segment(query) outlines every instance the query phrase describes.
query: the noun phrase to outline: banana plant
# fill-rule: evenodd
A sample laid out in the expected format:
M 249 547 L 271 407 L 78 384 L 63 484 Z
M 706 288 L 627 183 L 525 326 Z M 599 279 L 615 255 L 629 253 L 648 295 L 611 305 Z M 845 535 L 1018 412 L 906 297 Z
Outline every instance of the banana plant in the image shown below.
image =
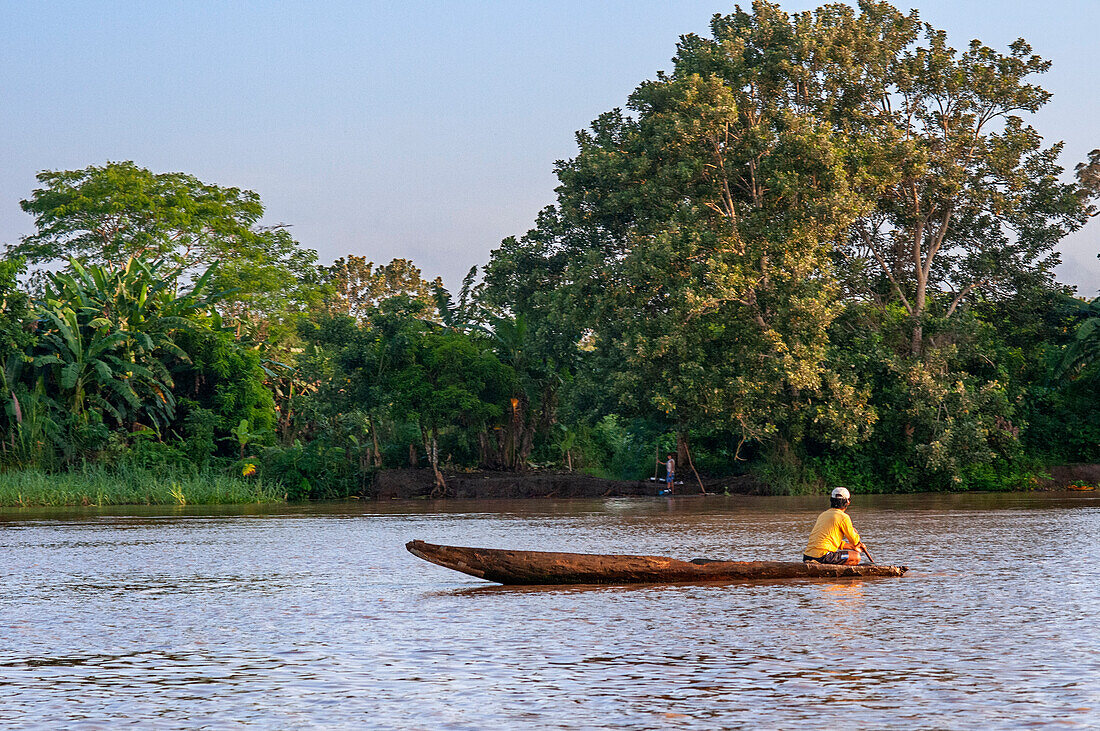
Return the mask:
M 242 419 L 238 425 L 230 430 L 231 437 L 225 438 L 225 441 L 236 441 L 239 448 L 239 459 L 245 460 L 245 453 L 248 445 L 261 439 L 266 435 L 261 431 L 252 431 L 250 422 L 246 419 Z
M 1100 297 L 1088 302 L 1073 301 L 1081 321 L 1074 334 L 1074 338 L 1066 345 L 1055 371 L 1057 377 L 1071 377 L 1100 360 Z
M 214 266 L 197 278 L 189 289 L 181 293 L 176 288 L 181 272 L 162 263 L 131 259 L 122 267 L 85 266 L 74 259 L 68 272 L 51 275 L 44 299 L 37 303 L 40 326 L 39 344 L 32 362 L 55 386 L 65 407 L 82 423 L 87 423 L 90 408 L 95 409 L 119 423 L 142 422 L 160 430 L 174 418 L 176 405 L 170 368 L 173 362 L 188 362 L 188 355 L 175 343 L 174 334 L 205 317 L 214 318 L 213 305 L 223 293 L 213 292 L 209 286 Z
M 150 368 L 131 359 L 131 353 L 127 353 L 130 338 L 127 332 L 114 329 L 106 318 L 101 317 L 82 323 L 80 313 L 69 306 L 55 301 L 40 309 L 39 314 L 47 326 L 39 341 L 39 354 L 33 358 L 34 367 L 53 379 L 62 401 L 80 423 L 87 423 L 89 408 L 95 408 L 112 417 L 120 424 L 144 408 L 142 396 L 156 395 L 151 416 L 160 426 L 173 416 L 175 403 L 171 398 L 171 383 L 156 376 Z

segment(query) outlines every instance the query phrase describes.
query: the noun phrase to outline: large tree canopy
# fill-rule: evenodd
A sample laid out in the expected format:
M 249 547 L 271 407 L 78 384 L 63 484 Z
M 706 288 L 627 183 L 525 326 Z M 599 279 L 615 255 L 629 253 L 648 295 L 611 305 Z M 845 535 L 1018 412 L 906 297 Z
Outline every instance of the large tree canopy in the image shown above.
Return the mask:
M 630 98 L 631 115 L 612 110 L 578 135 L 579 155 L 558 165 L 558 202 L 522 242 L 509 242 L 494 259 L 486 279 L 491 286 L 520 289 L 512 280 L 522 262 L 537 286 L 552 282 L 563 295 L 557 301 L 562 318 L 587 331 L 623 405 L 636 413 L 662 411 L 674 425 L 723 424 L 747 438 L 762 438 L 781 430 L 786 438 L 811 425 L 834 439 L 849 440 L 872 422 L 859 393 L 827 364 L 827 328 L 837 312 L 838 293 L 829 271 L 830 246 L 872 205 L 851 183 L 860 178 L 858 136 L 829 121 L 837 99 L 834 87 L 850 75 L 860 77 L 855 48 L 897 44 L 891 23 L 858 18 L 848 8 L 830 7 L 815 15 L 788 16 L 769 3 L 756 3 L 753 13 L 740 12 L 713 20 L 714 39 L 683 38 L 671 73 L 642 84 Z M 541 272 L 529 262 L 538 251 L 546 262 Z
M 34 190 L 31 197 L 21 202 L 22 209 L 34 217 L 37 231 L 9 249 L 32 265 L 77 259 L 94 264 L 120 262 L 132 257 L 169 260 L 173 266 L 188 267 L 207 265 L 218 259 L 250 253 L 257 245 L 257 232 L 252 228 L 265 212 L 256 192 L 207 184 L 190 175 L 179 173 L 154 173 L 127 161 L 66 171 L 45 171 L 36 176 L 42 187 Z
M 641 413 L 656 408 L 678 423 L 731 423 L 745 436 L 814 427 L 828 440 L 850 440 L 873 421 L 856 390 L 830 365 L 828 327 L 845 301 L 870 301 L 903 307 L 910 321 L 910 353 L 922 355 L 924 323 L 930 313 L 948 319 L 976 295 L 1005 296 L 1036 283 L 1049 285 L 1056 241 L 1082 224 L 1088 211 L 1082 187 L 1060 181 L 1059 145 L 1043 148 L 1041 136 L 1018 116 L 1042 107 L 1049 95 L 1029 80 L 1050 65 L 1019 40 L 1004 55 L 976 41 L 962 54 L 949 47 L 943 34 L 884 2 L 861 0 L 858 10 L 839 3 L 788 16 L 776 4 L 759 0 L 748 10 L 714 17 L 711 37 L 683 36 L 671 72 L 639 86 L 629 99 L 629 112 L 609 111 L 578 135 L 579 154 L 558 165 L 558 201 L 522 241 L 506 240 L 487 270 L 488 296 L 555 320 L 576 339 L 587 333 L 624 405 Z
M 925 24 L 923 44 L 915 35 L 881 67 L 874 94 L 865 97 L 860 145 L 880 157 L 865 179 L 877 205 L 854 226 L 846 254 L 857 270 L 871 275 L 853 295 L 898 301 L 912 319 L 911 354 L 922 355 L 924 320 L 929 313 L 950 319 L 962 304 L 978 296 L 1004 298 L 1036 283 L 1049 286 L 1059 257 L 1054 248 L 1059 240 L 1082 225 L 1087 217 L 1085 189 L 1061 180 L 1063 168 L 1056 163 L 1063 145 L 1043 146 L 1042 136 L 1019 115 L 1036 112 L 1051 96 L 1031 80 L 1050 66 L 1021 39 L 1013 42 L 1005 55 L 975 40 L 961 53 L 947 45 L 946 34 Z M 869 12 L 871 3 L 860 3 Z
M 36 177 L 42 186 L 20 205 L 35 218 L 36 232 L 10 248 L 8 254 L 19 257 L 31 265 L 47 266 L 61 262 L 77 261 L 91 265 L 108 265 L 133 258 L 166 262 L 174 276 L 193 276 L 218 262 L 213 285 L 225 293 L 218 307 L 226 314 L 251 328 L 260 338 L 268 336 L 272 322 L 281 314 L 300 312 L 318 303 L 316 252 L 298 245 L 285 226 L 260 226 L 264 208 L 258 195 L 251 191 L 208 184 L 184 173 L 154 173 L 131 162 L 111 163 L 79 170 L 42 172 Z
M 361 321 L 374 312 L 382 301 L 391 297 L 404 295 L 428 304 L 433 303 L 433 285 L 441 287 L 442 281 L 437 278 L 433 283 L 422 278 L 420 269 L 407 259 L 394 259 L 386 265 L 376 265 L 362 256 L 350 255 L 338 259 L 331 265 L 320 268 L 321 279 L 326 289 L 324 300 L 327 312 L 330 316 L 346 315 Z

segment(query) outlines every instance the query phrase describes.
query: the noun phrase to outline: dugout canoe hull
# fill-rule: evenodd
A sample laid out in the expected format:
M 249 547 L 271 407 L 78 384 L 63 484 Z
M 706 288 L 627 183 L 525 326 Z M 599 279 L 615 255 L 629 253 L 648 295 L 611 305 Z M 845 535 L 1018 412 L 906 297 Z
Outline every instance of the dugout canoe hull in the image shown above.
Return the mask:
M 407 551 L 429 562 L 482 579 L 508 585 L 611 584 L 726 582 L 789 579 L 818 579 L 900 577 L 909 569 L 904 566 L 866 565 L 845 566 L 798 562 L 694 560 L 684 561 L 662 556 L 585 554 L 460 547 L 432 544 L 414 539 L 406 544 Z

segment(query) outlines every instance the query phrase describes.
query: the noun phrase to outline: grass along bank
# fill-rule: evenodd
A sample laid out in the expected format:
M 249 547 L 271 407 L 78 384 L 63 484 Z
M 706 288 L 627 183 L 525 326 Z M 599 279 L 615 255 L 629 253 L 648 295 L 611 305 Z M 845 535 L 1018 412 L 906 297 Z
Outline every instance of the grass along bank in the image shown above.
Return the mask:
M 34 469 L 13 470 L 0 473 L 0 507 L 142 505 L 200 505 L 262 503 L 283 501 L 285 491 L 280 484 L 265 484 L 259 479 L 228 476 L 223 474 L 167 475 L 140 469 L 124 468 L 113 470 L 94 467 L 66 472 L 50 473 Z

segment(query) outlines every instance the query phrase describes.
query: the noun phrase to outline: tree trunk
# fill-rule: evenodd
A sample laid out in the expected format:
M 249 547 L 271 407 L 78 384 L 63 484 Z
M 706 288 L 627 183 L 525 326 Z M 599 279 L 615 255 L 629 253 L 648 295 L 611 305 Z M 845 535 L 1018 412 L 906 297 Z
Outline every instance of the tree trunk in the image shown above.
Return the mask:
M 478 463 L 481 468 L 486 468 L 489 462 L 488 455 L 488 437 L 485 429 L 478 432 L 478 448 L 479 454 Z
M 368 423 L 371 433 L 373 454 L 372 455 L 374 467 L 382 468 L 382 460 L 378 441 L 377 432 L 372 416 L 368 414 Z
M 923 331 L 922 320 L 926 302 L 927 292 L 927 278 L 923 276 L 919 265 L 917 268 L 917 289 L 914 302 L 913 317 L 915 321 L 912 333 L 911 346 L 911 356 L 918 357 L 922 354 L 923 348 Z
M 435 485 L 431 495 L 433 497 L 446 497 L 447 487 L 442 474 L 438 467 L 437 429 L 433 426 L 431 430 L 430 439 L 427 430 L 421 428 L 422 438 L 424 445 L 433 473 Z
M 535 428 L 532 426 L 528 428 L 521 427 L 521 436 L 516 467 L 516 471 L 524 471 L 527 467 L 527 461 L 533 448 L 535 432 Z
M 925 260 L 921 250 L 925 233 L 925 226 L 923 221 L 918 221 L 915 228 L 912 241 L 914 274 L 916 282 L 916 290 L 913 304 L 912 315 L 915 321 L 911 342 L 911 354 L 915 357 L 921 354 L 923 347 L 922 339 L 923 335 L 921 322 L 926 302 L 928 277 L 925 266 Z M 919 217 L 920 211 L 918 206 L 917 214 Z M 933 252 L 929 251 L 930 257 Z
M 478 433 L 480 467 L 491 469 L 500 469 L 503 465 L 502 428 L 491 429 L 487 427 Z
M 515 397 L 511 398 L 512 412 L 509 428 L 509 445 L 508 466 L 512 469 L 517 471 L 521 469 L 523 460 L 522 454 L 523 422 L 522 412 L 523 403 L 521 399 Z
M 691 468 L 694 475 L 700 488 L 701 494 L 707 494 L 703 483 L 696 469 L 692 459 L 690 449 L 687 450 L 688 463 Z
M 509 429 L 504 427 L 500 427 L 495 430 L 496 449 L 498 464 L 503 468 L 508 467 L 508 437 Z

